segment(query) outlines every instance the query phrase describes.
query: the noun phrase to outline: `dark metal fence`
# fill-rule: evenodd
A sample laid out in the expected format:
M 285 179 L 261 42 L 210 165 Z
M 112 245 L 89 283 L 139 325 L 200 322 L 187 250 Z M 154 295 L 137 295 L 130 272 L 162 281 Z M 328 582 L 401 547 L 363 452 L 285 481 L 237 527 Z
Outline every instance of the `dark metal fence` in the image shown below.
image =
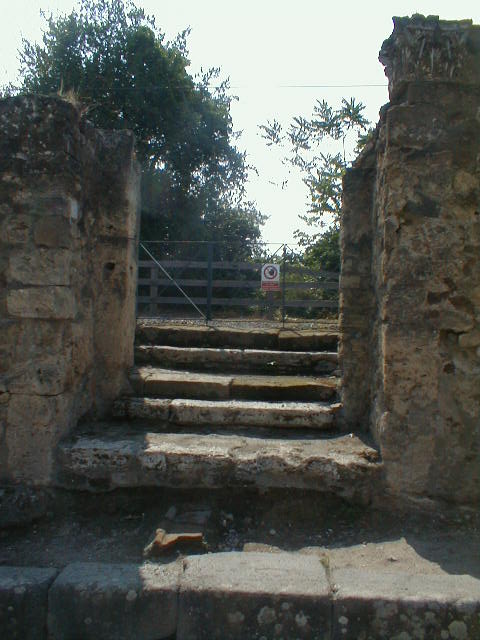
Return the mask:
M 307 265 L 302 254 L 295 246 L 284 244 L 270 244 L 264 243 L 247 247 L 240 247 L 234 243 L 218 242 L 142 242 L 140 246 L 137 304 L 137 316 L 144 317 L 184 318 L 198 317 L 208 321 L 221 318 L 245 320 L 259 318 L 281 321 L 319 317 L 327 311 L 335 313 L 338 306 L 338 273 L 321 269 L 321 265 Z M 262 290 L 262 270 L 266 264 L 279 265 L 278 289 Z

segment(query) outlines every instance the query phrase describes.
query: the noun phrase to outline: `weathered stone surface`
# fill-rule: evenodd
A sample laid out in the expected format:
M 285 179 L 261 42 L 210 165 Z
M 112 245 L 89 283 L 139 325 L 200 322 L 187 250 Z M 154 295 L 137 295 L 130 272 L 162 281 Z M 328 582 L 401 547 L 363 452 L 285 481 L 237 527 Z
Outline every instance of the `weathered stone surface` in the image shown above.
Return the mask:
M 278 336 L 278 348 L 281 350 L 301 350 L 308 351 L 334 350 L 337 348 L 338 336 L 338 332 L 304 331 L 280 330 Z
M 260 330 L 238 329 L 216 327 L 196 326 L 181 326 L 162 323 L 156 325 L 149 322 L 137 322 L 136 339 L 137 344 L 148 345 L 165 345 L 183 347 L 229 347 L 262 349 L 261 348 L 273 349 L 277 347 L 278 337 L 278 329 Z
M 131 225 L 138 225 L 137 208 L 132 204 L 131 209 L 122 214 L 130 219 L 125 221 L 128 232 L 133 234 L 125 239 L 103 239 L 95 247 L 90 257 L 99 286 L 92 288 L 93 300 L 93 341 L 95 366 L 94 370 L 95 380 L 95 404 L 98 413 L 104 414 L 110 410 L 112 401 L 123 391 L 129 390 L 128 371 L 133 363 L 133 349 L 135 326 L 135 310 L 137 267 L 137 246 L 138 228 L 135 232 L 130 229 Z M 131 177 L 126 176 L 127 184 L 125 188 L 131 189 Z M 138 188 L 138 175 L 134 173 Z M 112 230 L 113 236 L 120 231 Z M 105 291 L 110 292 L 107 297 Z
M 130 379 L 134 390 L 139 394 L 171 398 L 222 399 L 234 398 L 245 399 L 286 400 L 311 400 L 326 401 L 334 398 L 337 390 L 337 380 L 333 378 L 327 378 L 299 376 L 253 376 L 245 375 L 235 376 L 219 374 L 195 373 L 144 366 L 134 369 L 131 374 Z
M 240 329 L 229 327 L 186 326 L 170 325 L 163 323 L 155 324 L 150 321 L 139 321 L 137 325 L 136 340 L 137 345 L 165 345 L 181 347 L 241 348 L 248 349 L 274 349 L 300 351 L 335 350 L 337 346 L 338 333 L 331 331 L 296 331 L 285 329 L 258 329 L 254 328 Z
M 213 426 L 225 426 L 234 425 L 297 428 L 332 428 L 335 423 L 335 417 L 340 408 L 339 404 L 322 405 L 318 403 L 296 402 L 271 402 L 232 400 L 227 401 L 173 400 L 170 406 L 170 419 L 172 423 L 189 425 L 202 424 Z
M 6 640 L 47 640 L 47 610 L 48 590 L 57 573 L 57 569 L 46 569 L 26 567 L 15 567 L 1 566 L 0 571 L 0 635 Z
M 330 373 L 337 369 L 338 363 L 338 355 L 334 352 L 291 352 L 269 350 L 239 349 L 225 349 L 140 345 L 135 348 L 135 361 L 139 364 L 157 364 L 163 367 L 199 369 L 204 370 L 221 368 L 225 371 L 246 371 L 250 373 L 267 373 L 271 374 L 286 373 L 299 373 L 306 374 L 310 371 L 316 373 Z
M 39 248 L 31 253 L 17 252 L 10 255 L 9 273 L 9 277 L 12 282 L 18 282 L 24 285 L 59 285 L 66 286 L 70 285 L 71 279 L 71 267 L 72 255 L 68 250 L 62 249 L 51 249 Z
M 223 434 L 153 433 L 137 430 L 135 434 L 119 429 L 109 435 L 79 436 L 74 441 L 61 444 L 59 452 L 60 473 L 58 485 L 91 490 L 106 490 L 118 487 L 151 486 L 220 488 L 225 486 L 282 487 L 302 488 L 336 493 L 347 498 L 368 502 L 376 491 L 382 491 L 382 468 L 377 452 L 353 436 L 342 436 L 329 439 L 281 438 Z
M 252 376 L 246 375 L 233 377 L 230 387 L 230 397 L 235 398 L 252 399 L 259 398 L 267 400 L 315 401 L 329 401 L 335 398 L 337 390 L 337 380 L 333 378 L 315 378 L 303 376 Z
M 38 484 L 50 481 L 56 443 L 86 412 L 104 414 L 118 394 L 130 392 L 127 374 L 133 363 L 133 344 L 135 321 L 136 257 L 139 173 L 134 157 L 133 136 L 128 132 L 101 132 L 81 120 L 80 111 L 67 101 L 55 97 L 20 96 L 0 101 L 0 360 L 0 372 L 2 376 L 0 476 L 5 480 L 20 479 Z
M 397 97 L 405 83 L 421 79 L 431 81 L 441 82 L 480 83 L 480 73 L 476 64 L 480 40 L 480 28 L 471 24 L 472 20 L 448 21 L 439 20 L 438 16 L 429 16 L 415 15 L 411 18 L 403 17 L 394 17 L 394 32 L 383 44 L 379 56 L 389 80 L 389 90 L 391 101 Z
M 159 422 L 169 422 L 171 413 L 171 406 L 172 400 L 168 399 L 151 398 L 141 397 L 137 398 L 133 397 L 129 397 L 116 400 L 113 405 L 113 415 L 116 417 L 125 417 L 135 419 L 142 419 L 155 420 Z
M 22 245 L 28 242 L 30 238 L 30 232 L 32 224 L 31 216 L 23 214 L 15 214 L 12 210 L 10 213 L 4 216 L 0 229 L 0 242 L 9 245 Z
M 114 640 L 159 640 L 170 637 L 176 632 L 177 596 L 181 566 L 178 562 L 167 565 L 152 565 L 77 563 L 68 566 L 62 571 L 50 589 L 48 622 L 49 636 L 52 640 Z
M 77 310 L 77 306 L 73 291 L 69 288 L 62 286 L 45 286 L 43 287 L 33 287 L 9 290 L 7 296 L 7 308 L 8 312 L 12 317 L 31 318 L 58 319 L 56 320 L 72 319 L 76 316 Z
M 73 236 L 76 230 L 71 220 L 63 217 L 55 216 L 45 216 L 36 220 L 34 226 L 34 241 L 37 246 L 69 248 L 72 244 L 73 240 Z
M 330 612 L 329 587 L 324 567 L 318 558 L 284 553 L 271 554 L 261 553 L 239 553 L 231 552 L 189 557 L 185 559 L 179 598 L 179 620 L 176 640 L 252 640 L 284 638 L 306 638 L 314 640 L 327 640 L 330 636 Z
M 230 395 L 231 377 L 219 374 L 201 374 L 162 369 L 151 367 L 141 367 L 133 371 L 130 378 L 134 390 L 139 394 L 172 398 L 179 397 L 227 399 Z
M 426 640 L 467 640 L 480 636 L 480 580 L 466 575 L 422 575 L 407 573 L 392 573 L 347 568 L 333 570 L 331 578 L 334 585 L 333 640 L 384 639 L 406 640 L 420 637 Z
M 8 466 L 7 470 L 11 478 L 17 481 L 21 480 L 35 484 L 49 484 L 55 453 L 55 448 L 60 436 L 72 426 L 73 414 L 73 397 L 70 393 L 51 397 L 22 394 L 12 394 L 8 404 L 5 444 L 8 452 Z
M 335 419 L 341 408 L 340 404 L 326 404 L 303 402 L 271 402 L 236 400 L 219 401 L 211 400 L 179 399 L 174 400 L 153 398 L 125 398 L 117 400 L 114 404 L 114 416 L 119 417 L 126 417 L 134 419 L 146 419 L 183 425 L 267 427 L 330 429 L 335 425 Z
M 480 96 L 480 29 L 469 22 L 445 22 L 431 17 L 394 18 L 394 33 L 383 45 L 380 56 L 389 79 L 391 102 L 381 111 L 381 119 L 372 139 L 345 178 L 342 251 L 340 363 L 343 369 L 342 399 L 345 420 L 350 430 L 370 423 L 371 430 L 381 450 L 389 490 L 401 497 L 422 497 L 474 504 L 480 497 L 480 390 L 478 383 L 480 364 L 476 342 L 480 329 L 479 212 Z

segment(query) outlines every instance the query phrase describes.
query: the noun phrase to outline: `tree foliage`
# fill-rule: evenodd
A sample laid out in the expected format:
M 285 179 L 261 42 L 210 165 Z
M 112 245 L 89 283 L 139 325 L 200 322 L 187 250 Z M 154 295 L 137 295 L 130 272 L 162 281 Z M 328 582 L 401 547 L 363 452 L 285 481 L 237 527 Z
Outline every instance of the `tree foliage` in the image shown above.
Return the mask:
M 168 43 L 153 19 L 129 0 L 80 0 L 79 7 L 68 15 L 55 16 L 42 14 L 46 22 L 41 45 L 24 40 L 20 54 L 20 91 L 46 94 L 73 92 L 88 109 L 88 118 L 102 128 L 129 128 L 136 134 L 138 155 L 143 167 L 142 194 L 142 233 L 166 239 L 178 238 L 203 239 L 214 230 L 231 228 L 222 218 L 234 218 L 237 222 L 232 228 L 249 236 L 260 237 L 260 226 L 265 220 L 252 205 L 244 201 L 244 188 L 248 172 L 245 156 L 236 147 L 230 111 L 232 98 L 226 80 L 211 90 L 212 83 L 218 80 L 220 70 L 213 68 L 193 78 L 188 72 L 187 30 Z
M 324 268 L 340 270 L 340 258 L 338 245 L 342 195 L 342 180 L 355 146 L 352 142 L 356 139 L 356 150 L 361 146 L 369 129 L 370 122 L 362 115 L 366 106 L 352 98 L 349 100 L 343 99 L 339 108 L 335 109 L 324 100 L 316 102 L 310 120 L 300 116 L 295 118 L 286 130 L 275 120 L 259 127 L 268 145 L 280 146 L 286 150 L 285 163 L 301 170 L 303 182 L 308 188 L 308 211 L 298 216 L 312 231 L 297 230 L 294 234 L 300 246 L 305 249 L 306 259 L 312 262 L 321 262 Z

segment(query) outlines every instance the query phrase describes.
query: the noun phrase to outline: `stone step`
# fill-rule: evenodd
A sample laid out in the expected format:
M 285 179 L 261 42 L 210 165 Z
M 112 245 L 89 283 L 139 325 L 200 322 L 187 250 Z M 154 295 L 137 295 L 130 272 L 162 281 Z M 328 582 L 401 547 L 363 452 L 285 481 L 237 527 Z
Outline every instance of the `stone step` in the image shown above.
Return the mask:
M 222 640 L 280 639 L 343 640 L 375 639 L 474 640 L 479 638 L 480 622 L 480 581 L 476 575 L 452 575 L 445 572 L 431 574 L 423 572 L 414 564 L 403 570 L 361 567 L 332 563 L 329 552 L 321 554 L 277 551 L 272 553 L 234 551 L 188 556 L 164 563 L 131 562 L 119 564 L 103 562 L 74 562 L 59 570 L 30 567 L 0 567 L 0 625 L 5 639 L 100 640 Z
M 337 350 L 338 331 L 330 329 L 304 330 L 269 328 L 251 328 L 217 327 L 197 325 L 184 325 L 138 321 L 136 332 L 136 345 L 161 345 L 183 347 L 201 347 L 251 349 L 263 349 L 289 351 L 321 351 L 326 350 L 333 351 Z
M 377 451 L 352 434 L 323 439 L 315 438 L 304 435 L 285 438 L 229 433 L 155 433 L 145 428 L 136 430 L 124 425 L 93 425 L 89 433 L 80 434 L 58 446 L 58 486 L 80 490 L 100 491 L 130 487 L 217 488 L 235 487 L 307 489 L 339 495 L 346 498 L 369 502 L 379 487 L 382 468 Z
M 115 417 L 142 420 L 153 420 L 159 423 L 167 423 L 180 425 L 205 426 L 213 427 L 220 426 L 268 427 L 281 428 L 333 429 L 336 425 L 336 417 L 341 408 L 341 403 L 327 404 L 304 402 L 268 402 L 241 400 L 223 400 L 167 399 L 126 397 L 114 402 L 113 413 Z
M 135 347 L 135 361 L 137 365 L 159 365 L 164 368 L 202 370 L 216 370 L 220 369 L 225 373 L 231 371 L 243 371 L 251 373 L 264 373 L 273 375 L 291 373 L 333 374 L 338 368 L 338 356 L 336 352 L 326 352 L 278 351 L 272 350 L 195 347 L 181 347 L 140 345 Z
M 131 371 L 130 380 L 134 391 L 140 396 L 171 398 L 218 399 L 242 399 L 312 401 L 331 401 L 336 397 L 338 382 L 336 378 L 307 377 L 299 376 L 229 375 L 178 371 L 145 366 L 136 368 Z

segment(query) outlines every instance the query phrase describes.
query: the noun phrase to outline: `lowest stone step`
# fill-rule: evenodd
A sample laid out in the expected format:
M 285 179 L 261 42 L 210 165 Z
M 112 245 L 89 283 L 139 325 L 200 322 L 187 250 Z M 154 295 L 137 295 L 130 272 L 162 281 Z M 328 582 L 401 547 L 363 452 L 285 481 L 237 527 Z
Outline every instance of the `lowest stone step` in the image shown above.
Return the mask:
M 169 424 L 190 426 L 225 427 L 237 426 L 252 427 L 301 428 L 331 430 L 336 426 L 336 417 L 342 406 L 338 403 L 329 404 L 306 402 L 270 402 L 239 400 L 212 400 L 144 398 L 128 397 L 116 401 L 113 409 L 115 417 L 154 421 L 159 425 Z
M 244 348 L 253 349 L 264 349 L 290 351 L 308 351 L 337 350 L 338 330 L 330 328 L 313 330 L 304 330 L 265 328 L 243 328 L 199 326 L 158 323 L 139 320 L 137 324 L 136 335 L 136 343 L 140 345 L 164 345 L 184 347 Z
M 338 381 L 333 377 L 272 376 L 260 375 L 224 375 L 218 374 L 196 373 L 149 367 L 141 367 L 131 370 L 130 381 L 137 395 L 170 398 L 228 399 L 292 400 L 305 401 L 331 401 L 336 397 Z
M 368 503 L 381 484 L 382 465 L 377 451 L 354 436 L 347 435 L 326 439 L 300 437 L 280 438 L 264 438 L 257 435 L 182 433 L 152 433 L 146 429 L 133 431 L 127 427 L 101 424 L 91 426 L 93 434 L 79 435 L 60 445 L 58 453 L 59 474 L 57 484 L 71 489 L 101 491 L 124 487 L 219 488 L 234 487 L 283 488 L 307 489 L 335 494 Z
M 135 363 L 145 365 L 159 365 L 165 368 L 181 369 L 208 370 L 221 369 L 224 373 L 231 370 L 253 373 L 284 374 L 331 374 L 338 369 L 338 356 L 336 352 L 288 351 L 280 351 L 263 349 L 245 349 L 198 347 L 183 347 L 140 345 L 135 348 Z

